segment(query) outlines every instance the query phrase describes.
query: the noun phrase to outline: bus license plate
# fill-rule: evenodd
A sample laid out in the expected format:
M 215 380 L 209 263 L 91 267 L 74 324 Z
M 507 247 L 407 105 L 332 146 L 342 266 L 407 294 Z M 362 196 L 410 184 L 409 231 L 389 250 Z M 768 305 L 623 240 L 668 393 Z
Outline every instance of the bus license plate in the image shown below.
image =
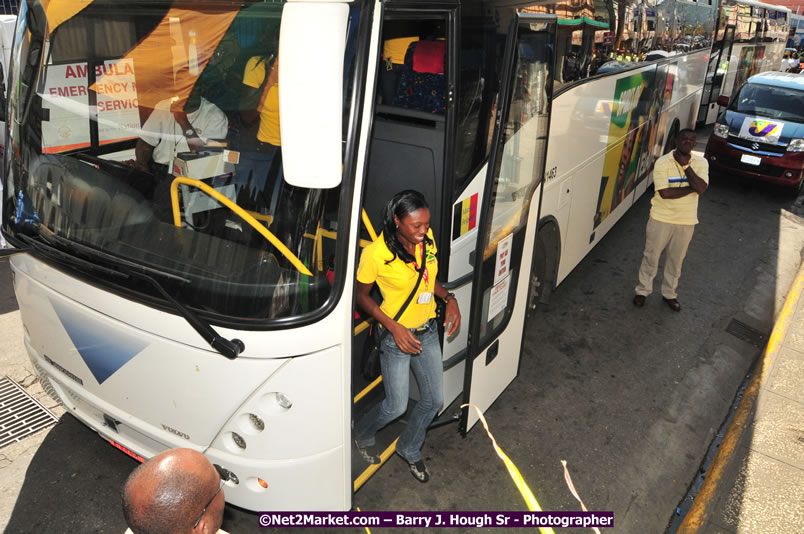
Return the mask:
M 741 155 L 741 162 L 752 165 L 756 165 L 756 166 L 760 165 L 761 161 L 761 158 L 759 157 L 758 157 L 745 154 Z

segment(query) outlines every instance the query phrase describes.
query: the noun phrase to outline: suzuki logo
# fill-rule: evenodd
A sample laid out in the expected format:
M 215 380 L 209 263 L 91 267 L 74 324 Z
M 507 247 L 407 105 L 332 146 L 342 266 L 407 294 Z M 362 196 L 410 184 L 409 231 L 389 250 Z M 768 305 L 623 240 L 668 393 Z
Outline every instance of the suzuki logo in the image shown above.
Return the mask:
M 752 143 L 751 147 L 753 150 L 757 150 L 761 147 L 760 146 L 758 143 L 754 142 L 755 143 Z

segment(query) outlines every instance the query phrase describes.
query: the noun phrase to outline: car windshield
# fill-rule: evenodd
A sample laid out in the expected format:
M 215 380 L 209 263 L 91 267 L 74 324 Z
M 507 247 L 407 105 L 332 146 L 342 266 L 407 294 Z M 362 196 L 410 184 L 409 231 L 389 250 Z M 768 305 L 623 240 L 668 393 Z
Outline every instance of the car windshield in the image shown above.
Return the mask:
M 201 0 L 192 3 L 168 0 L 97 0 L 86 2 L 52 0 L 45 11 L 39 1 L 22 5 L 10 75 L 10 125 L 3 199 L 3 229 L 11 237 L 27 235 L 15 243 L 55 235 L 53 246 L 74 254 L 98 253 L 93 259 L 114 268 L 113 260 L 163 274 L 165 288 L 178 300 L 224 324 L 262 324 L 267 320 L 301 317 L 320 308 L 330 297 L 336 253 L 335 240 L 341 189 L 312 189 L 290 186 L 283 178 L 279 108 L 279 39 L 284 3 Z M 343 116 L 349 119 L 359 9 L 350 8 L 346 39 L 316 46 L 338 46 L 344 51 L 344 77 L 320 80 L 321 90 L 343 93 Z M 138 280 L 108 279 L 92 274 L 99 283 L 113 284 L 151 301 L 162 298 L 154 288 Z M 350 120 L 344 120 L 344 147 Z
M 804 122 L 804 91 L 785 88 L 755 83 L 747 83 L 741 89 L 737 97 L 733 101 L 729 109 L 740 113 L 753 114 L 764 117 L 795 122 Z

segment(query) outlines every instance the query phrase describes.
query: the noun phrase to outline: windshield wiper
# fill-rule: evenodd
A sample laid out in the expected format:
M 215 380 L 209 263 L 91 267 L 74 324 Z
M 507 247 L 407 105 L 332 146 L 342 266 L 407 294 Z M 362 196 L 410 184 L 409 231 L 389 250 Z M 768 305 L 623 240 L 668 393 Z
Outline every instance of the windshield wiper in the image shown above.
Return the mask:
M 58 249 L 49 244 L 37 241 L 33 237 L 23 234 L 19 234 L 16 236 L 32 247 L 28 249 L 12 249 L 16 252 L 25 252 L 36 251 L 53 260 L 67 263 L 77 268 L 94 272 L 99 272 L 117 278 L 128 279 L 129 276 L 118 271 L 95 264 Z
M 234 359 L 238 357 L 245 349 L 244 343 L 240 340 L 236 338 L 229 340 L 222 336 L 207 322 L 200 317 L 189 308 L 182 304 L 166 291 L 160 282 L 144 272 L 129 271 L 127 267 L 120 265 L 119 268 L 125 273 L 150 283 L 166 300 L 170 302 L 179 313 L 202 337 L 208 344 L 218 352 L 227 358 Z
M 123 265 L 134 271 L 149 274 L 154 274 L 175 281 L 185 284 L 189 284 L 191 280 L 171 273 L 132 262 L 82 244 L 78 243 L 57 235 L 47 227 L 40 225 L 39 235 L 43 240 L 60 245 L 70 251 L 87 255 L 93 258 L 98 258 L 104 261 L 117 265 Z
M 244 343 L 238 339 L 229 340 L 222 336 L 206 321 L 167 292 L 161 283 L 148 273 L 154 273 L 182 283 L 190 283 L 187 279 L 165 272 L 133 263 L 58 236 L 44 226 L 40 226 L 39 236 L 43 241 L 38 241 L 31 237 L 23 234 L 19 236 L 35 250 L 56 256 L 60 259 L 77 267 L 103 272 L 117 278 L 137 278 L 145 281 L 152 285 L 211 347 L 227 358 L 235 360 L 245 349 Z M 112 263 L 117 269 L 112 269 L 89 262 L 59 249 L 45 241 L 58 243 L 70 251 Z
M 20 253 L 29 253 L 35 250 L 31 247 L 27 248 L 4 248 L 0 249 L 0 258 L 13 255 Z

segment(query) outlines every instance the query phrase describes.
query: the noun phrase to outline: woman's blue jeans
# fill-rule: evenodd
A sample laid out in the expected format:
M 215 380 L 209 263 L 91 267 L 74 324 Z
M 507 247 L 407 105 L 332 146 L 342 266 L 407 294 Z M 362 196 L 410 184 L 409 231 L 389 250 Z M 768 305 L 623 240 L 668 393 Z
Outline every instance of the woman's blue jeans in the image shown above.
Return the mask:
M 357 422 L 354 429 L 356 442 L 362 447 L 375 445 L 375 434 L 390 422 L 404 414 L 408 407 L 410 369 L 412 369 L 419 387 L 420 398 L 411 412 L 406 425 L 396 445 L 396 452 L 411 464 L 421 460 L 421 450 L 427 429 L 443 403 L 442 358 L 438 335 L 436 319 L 431 319 L 427 324 L 426 330 L 416 335 L 422 345 L 422 352 L 418 355 L 407 354 L 399 349 L 389 332 L 382 341 L 380 361 L 386 398 L 380 403 L 376 405 Z

